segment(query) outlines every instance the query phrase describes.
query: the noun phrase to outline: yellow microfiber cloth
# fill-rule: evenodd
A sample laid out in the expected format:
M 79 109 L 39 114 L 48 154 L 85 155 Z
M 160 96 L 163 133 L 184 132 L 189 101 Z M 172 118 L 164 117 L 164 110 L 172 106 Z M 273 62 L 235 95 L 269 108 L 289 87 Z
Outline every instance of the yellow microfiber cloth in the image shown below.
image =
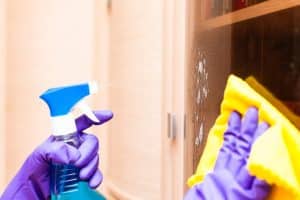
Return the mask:
M 235 110 L 244 115 L 249 106 L 253 106 L 257 107 L 259 112 L 259 120 L 268 122 L 270 127 L 265 133 L 256 140 L 252 147 L 248 162 L 248 168 L 250 173 L 261 179 L 266 180 L 268 183 L 273 185 L 271 195 L 267 198 L 270 200 L 300 200 L 300 135 L 298 130 L 291 122 L 300 125 L 300 118 L 292 112 L 254 79 L 253 77 L 248 78 L 246 82 L 234 75 L 230 75 L 227 82 L 221 107 L 221 112 L 215 122 L 214 126 L 210 129 L 206 145 L 195 174 L 189 178 L 188 183 L 190 187 L 202 181 L 205 175 L 213 170 L 217 156 L 223 142 L 223 134 L 226 130 L 229 117 L 231 112 Z

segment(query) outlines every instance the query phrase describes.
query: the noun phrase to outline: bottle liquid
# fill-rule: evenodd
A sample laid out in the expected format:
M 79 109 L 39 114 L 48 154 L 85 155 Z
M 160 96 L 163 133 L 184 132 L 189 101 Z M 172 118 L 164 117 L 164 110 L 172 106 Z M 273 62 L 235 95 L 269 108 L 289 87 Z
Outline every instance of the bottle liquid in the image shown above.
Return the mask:
M 97 91 L 97 85 L 93 82 L 80 84 L 49 89 L 40 96 L 47 104 L 50 110 L 52 125 L 52 133 L 56 141 L 62 141 L 77 148 L 79 147 L 82 141 L 76 127 L 75 120 L 71 113 L 74 108 L 78 108 L 90 119 L 95 122 L 100 122 L 84 101 L 84 98 Z M 51 170 L 50 184 L 51 192 L 51 200 L 105 200 L 104 196 L 89 187 L 87 182 L 80 180 L 79 175 L 79 169 L 71 164 L 67 165 L 55 163 L 51 163 Z

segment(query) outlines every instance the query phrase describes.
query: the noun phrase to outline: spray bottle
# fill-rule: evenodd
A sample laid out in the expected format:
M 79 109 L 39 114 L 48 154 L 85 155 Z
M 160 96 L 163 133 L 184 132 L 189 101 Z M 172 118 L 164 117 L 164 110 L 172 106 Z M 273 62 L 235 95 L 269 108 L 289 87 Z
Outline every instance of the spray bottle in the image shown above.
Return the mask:
M 77 148 L 81 145 L 81 140 L 76 127 L 75 120 L 71 113 L 74 108 L 78 108 L 90 119 L 95 122 L 100 122 L 84 101 L 84 98 L 92 94 L 97 92 L 97 85 L 93 82 L 49 89 L 40 96 L 47 104 L 50 110 L 53 130 L 52 133 L 56 140 L 57 141 L 62 141 Z M 79 169 L 72 165 L 65 165 L 54 163 L 52 163 L 51 170 L 51 200 L 80 200 L 84 199 L 89 200 L 106 200 L 103 196 L 88 186 L 88 183 L 79 179 Z

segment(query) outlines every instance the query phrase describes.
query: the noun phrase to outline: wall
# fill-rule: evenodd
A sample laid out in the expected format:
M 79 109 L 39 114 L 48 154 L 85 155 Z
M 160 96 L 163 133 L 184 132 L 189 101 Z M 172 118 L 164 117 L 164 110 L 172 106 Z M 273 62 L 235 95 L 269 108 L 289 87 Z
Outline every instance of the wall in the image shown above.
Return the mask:
M 94 10 L 95 16 L 95 67 L 93 71 L 93 77 L 99 84 L 99 91 L 94 99 L 94 108 L 102 110 L 105 109 L 111 109 L 109 101 L 110 82 L 109 77 L 109 69 L 110 61 L 109 63 L 110 45 L 110 10 L 107 1 L 95 1 L 95 6 Z M 108 132 L 111 126 L 114 122 L 114 118 L 111 121 L 100 127 L 94 128 L 93 133 L 95 133 L 99 139 L 100 143 L 100 168 L 103 173 L 104 177 L 104 181 L 99 188 L 105 195 L 110 200 L 109 195 L 106 189 L 107 173 L 108 168 L 107 164 L 109 155 L 108 154 L 108 140 L 109 134 Z
M 113 0 L 111 10 L 111 27 L 110 82 L 111 86 L 110 95 L 110 101 L 111 107 L 115 114 L 114 120 L 111 126 L 109 136 L 109 169 L 108 178 L 111 183 L 110 187 L 114 193 L 118 193 L 124 199 L 160 199 L 161 143 L 161 120 L 162 54 L 162 7 L 163 1 L 157 0 L 147 1 L 133 0 L 129 2 L 122 0 Z
M 5 127 L 5 89 L 6 85 L 5 78 L 6 80 L 5 63 L 5 43 L 6 27 L 5 23 L 6 7 L 6 1 L 4 0 L 0 0 L 0 194 L 2 191 L 4 186 L 5 176 L 5 171 L 6 173 L 5 166 L 6 161 L 5 152 L 5 132 L 6 134 Z
M 7 2 L 7 103 L 7 136 L 6 140 L 8 156 L 6 166 L 8 170 L 6 180 L 10 180 L 29 153 L 48 136 L 50 135 L 50 121 L 47 106 L 37 97 L 47 88 L 59 85 L 73 83 L 88 80 L 92 77 L 91 73 L 94 66 L 94 45 L 95 41 L 94 18 L 94 0 L 67 0 L 63 1 L 57 0 L 46 1 L 34 0 L 11 0 Z
M 7 53 L 6 66 L 6 132 L 5 139 L 7 159 L 5 165 L 6 171 L 5 184 L 11 179 L 31 151 L 47 137 L 51 134 L 49 117 L 47 106 L 37 97 L 47 88 L 96 78 L 100 84 L 100 92 L 93 100 L 96 109 L 111 109 L 115 114 L 113 121 L 102 127 L 93 130 L 101 140 L 101 168 L 104 172 L 104 186 L 110 183 L 116 184 L 117 188 L 136 198 L 155 200 L 160 198 L 161 136 L 162 39 L 162 2 L 158 0 L 152 1 L 144 1 L 134 0 L 129 3 L 122 0 L 113 0 L 111 9 L 107 9 L 106 1 L 81 0 L 51 1 L 29 0 L 18 1 L 11 0 L 7 2 L 6 49 Z M 0 74 L 5 70 L 0 58 Z M 1 95 L 5 90 L 0 90 Z M 0 44 L 2 39 L 0 34 Z

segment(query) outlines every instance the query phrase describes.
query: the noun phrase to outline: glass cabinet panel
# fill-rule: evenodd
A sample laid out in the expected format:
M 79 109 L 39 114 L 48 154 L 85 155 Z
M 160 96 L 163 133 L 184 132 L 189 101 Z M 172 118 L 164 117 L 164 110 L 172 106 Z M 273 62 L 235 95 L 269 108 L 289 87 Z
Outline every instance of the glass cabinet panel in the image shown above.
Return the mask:
M 242 78 L 253 76 L 276 97 L 283 103 L 296 115 L 300 115 L 300 1 L 284 0 L 286 1 L 270 0 L 266 1 L 252 0 L 215 0 L 197 1 L 195 0 L 193 26 L 196 30 L 192 32 L 192 44 L 190 60 L 188 67 L 187 90 L 187 106 L 189 133 L 193 145 L 192 149 L 193 157 L 192 165 L 195 170 L 204 147 L 207 135 L 215 120 L 219 113 L 221 101 L 223 97 L 224 88 L 229 74 L 235 74 Z M 299 123 L 294 125 L 299 127 Z
M 242 9 L 258 4 L 267 0 L 221 0 L 206 0 L 201 2 L 202 3 L 201 7 L 203 7 L 203 15 L 205 19 L 214 18 L 214 17 L 223 15 Z

